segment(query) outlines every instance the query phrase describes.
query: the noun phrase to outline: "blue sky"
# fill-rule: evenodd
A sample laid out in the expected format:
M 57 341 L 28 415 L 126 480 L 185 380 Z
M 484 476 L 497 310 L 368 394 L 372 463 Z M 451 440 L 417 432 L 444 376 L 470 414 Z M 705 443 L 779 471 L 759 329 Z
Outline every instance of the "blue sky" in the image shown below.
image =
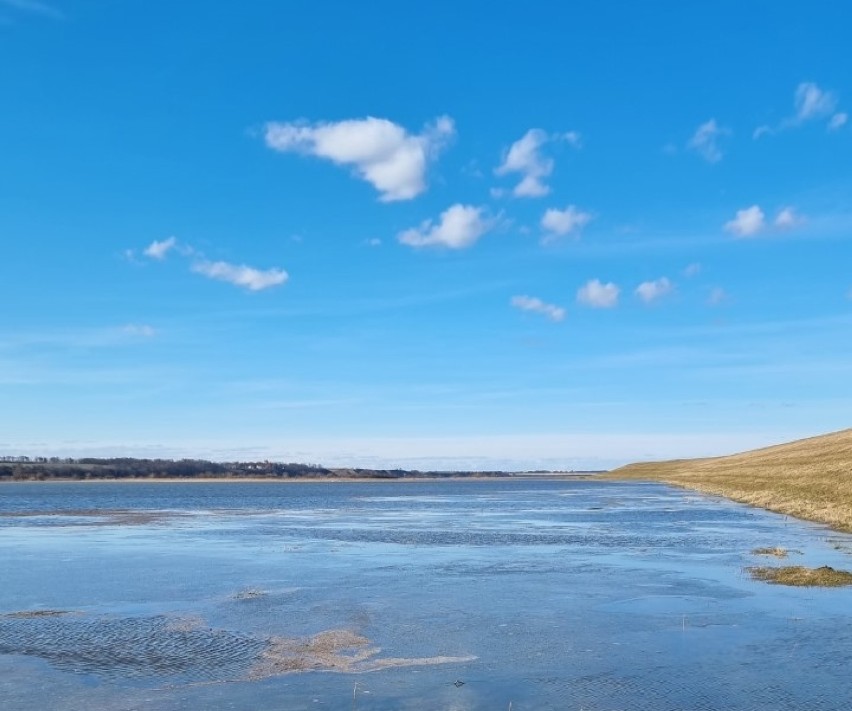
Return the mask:
M 135 0 L 0 0 L 0 245 L 0 452 L 264 458 L 366 466 L 553 468 L 603 467 L 636 459 L 721 453 L 848 427 L 852 389 L 852 68 L 847 46 L 852 10 L 840 2 L 717 2 L 707 7 L 675 2 L 469 3 L 330 2 L 154 3 Z

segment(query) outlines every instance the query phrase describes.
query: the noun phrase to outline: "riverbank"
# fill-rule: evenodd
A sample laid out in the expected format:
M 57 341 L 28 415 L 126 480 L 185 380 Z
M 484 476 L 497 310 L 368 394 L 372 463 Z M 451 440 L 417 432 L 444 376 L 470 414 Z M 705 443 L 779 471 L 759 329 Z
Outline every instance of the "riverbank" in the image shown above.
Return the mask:
M 657 481 L 724 497 L 743 503 L 803 519 L 826 524 L 837 530 L 852 533 L 852 428 L 838 432 L 729 456 L 702 459 L 653 462 L 631 464 L 612 471 L 601 478 L 611 480 L 636 480 Z

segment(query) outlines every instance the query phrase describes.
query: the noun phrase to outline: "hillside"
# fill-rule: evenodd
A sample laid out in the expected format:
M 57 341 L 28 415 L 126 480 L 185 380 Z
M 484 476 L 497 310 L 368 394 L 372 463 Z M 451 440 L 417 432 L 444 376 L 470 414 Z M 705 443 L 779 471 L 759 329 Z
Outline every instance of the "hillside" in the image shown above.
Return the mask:
M 634 479 L 659 481 L 722 496 L 741 502 L 804 519 L 825 523 L 843 531 L 852 531 L 852 428 L 838 432 L 738 454 L 713 458 L 642 463 L 632 464 L 612 471 L 605 477 L 611 479 Z

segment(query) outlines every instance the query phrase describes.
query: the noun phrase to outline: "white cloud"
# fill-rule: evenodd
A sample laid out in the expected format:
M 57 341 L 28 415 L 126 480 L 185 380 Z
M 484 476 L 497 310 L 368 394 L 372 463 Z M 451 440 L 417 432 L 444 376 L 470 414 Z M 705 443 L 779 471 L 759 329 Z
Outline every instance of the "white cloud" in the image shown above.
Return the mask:
M 617 305 L 620 291 L 619 287 L 612 282 L 604 283 L 597 279 L 594 279 L 589 281 L 577 291 L 577 302 L 593 308 L 610 308 Z
M 443 115 L 417 135 L 410 134 L 402 127 L 386 119 L 371 117 L 358 119 L 310 124 L 298 122 L 283 123 L 271 122 L 266 125 L 265 140 L 268 147 L 280 152 L 297 152 L 327 159 L 337 164 L 353 166 L 357 176 L 371 184 L 380 192 L 380 200 L 386 202 L 412 199 L 427 189 L 425 176 L 429 159 L 436 156 L 455 132 L 452 119 Z
M 840 112 L 833 115 L 829 121 L 828 126 L 828 130 L 837 130 L 843 126 L 848 122 L 848 114 L 844 112 Z
M 785 207 L 778 212 L 774 221 L 774 226 L 780 229 L 790 229 L 800 225 L 805 219 L 794 211 L 793 207 Z
M 380 238 L 370 238 L 366 240 L 365 244 L 368 246 L 373 247 L 377 247 L 381 246 L 382 242 Z
M 541 227 L 549 233 L 545 238 L 545 242 L 551 241 L 558 236 L 564 236 L 581 230 L 594 216 L 590 213 L 581 211 L 574 205 L 569 205 L 563 210 L 552 208 L 546 210 L 540 221 Z
M 702 265 L 697 262 L 687 265 L 683 270 L 683 275 L 688 278 L 691 278 L 701 273 L 702 269 Z
M 452 249 L 462 249 L 471 246 L 494 226 L 495 220 L 484 216 L 485 208 L 467 205 L 455 204 L 443 212 L 437 225 L 431 220 L 423 221 L 420 226 L 403 231 L 398 236 L 398 242 L 416 248 L 434 246 Z
M 163 260 L 166 256 L 168 252 L 177 246 L 177 239 L 173 236 L 161 241 L 154 240 L 149 246 L 144 249 L 143 254 L 152 259 Z
M 737 211 L 735 218 L 724 224 L 725 230 L 734 234 L 739 237 L 748 237 L 756 234 L 765 228 L 765 216 L 758 204 L 753 206 Z
M 686 146 L 696 152 L 709 162 L 714 163 L 720 161 L 723 155 L 718 143 L 720 137 L 730 134 L 730 130 L 726 128 L 719 126 L 715 119 L 711 119 L 699 126 Z
M 566 310 L 562 307 L 553 304 L 547 303 L 538 298 L 524 295 L 513 296 L 511 300 L 511 305 L 516 308 L 525 311 L 542 314 L 551 320 L 557 322 L 563 320 L 566 314 Z
M 258 291 L 277 286 L 286 282 L 288 278 L 287 272 L 277 268 L 262 270 L 244 265 L 237 265 L 222 261 L 213 262 L 205 260 L 201 260 L 192 265 L 192 271 L 212 279 L 224 281 L 251 291 Z
M 665 296 L 673 291 L 674 287 L 673 283 L 666 277 L 662 277 L 656 280 L 648 281 L 642 283 L 636 288 L 635 293 L 641 300 L 647 304 L 651 303 Z
M 706 303 L 711 306 L 717 306 L 725 303 L 728 299 L 727 291 L 720 287 L 714 287 L 710 292 Z
M 496 168 L 495 172 L 498 176 L 518 172 L 522 177 L 520 183 L 514 188 L 513 193 L 516 197 L 540 197 L 550 193 L 550 188 L 543 182 L 552 172 L 554 165 L 553 159 L 543 155 L 541 149 L 550 139 L 547 133 L 540 129 L 530 129 L 524 136 L 511 145 L 504 155 L 502 164 Z
M 752 135 L 753 139 L 757 140 L 764 135 L 768 135 L 774 133 L 773 129 L 767 125 L 762 125 L 757 127 L 754 131 Z

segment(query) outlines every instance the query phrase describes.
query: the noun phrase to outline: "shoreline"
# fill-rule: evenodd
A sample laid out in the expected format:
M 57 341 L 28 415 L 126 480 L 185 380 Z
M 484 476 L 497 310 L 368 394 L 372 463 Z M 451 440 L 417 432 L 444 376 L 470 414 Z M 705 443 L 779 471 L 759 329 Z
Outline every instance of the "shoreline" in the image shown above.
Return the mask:
M 467 476 L 463 475 L 435 477 L 309 477 L 199 477 L 195 478 L 169 477 L 158 478 L 136 477 L 105 477 L 86 479 L 58 478 L 40 480 L 36 479 L 0 480 L 0 486 L 7 484 L 83 484 L 106 483 L 149 483 L 153 484 L 200 483 L 221 483 L 225 484 L 244 483 L 273 483 L 277 484 L 326 483 L 330 484 L 349 483 L 408 483 L 454 481 L 486 482 L 491 481 L 569 481 L 598 479 L 602 474 L 580 473 L 576 474 L 566 473 L 542 474 L 509 474 L 501 476 Z

